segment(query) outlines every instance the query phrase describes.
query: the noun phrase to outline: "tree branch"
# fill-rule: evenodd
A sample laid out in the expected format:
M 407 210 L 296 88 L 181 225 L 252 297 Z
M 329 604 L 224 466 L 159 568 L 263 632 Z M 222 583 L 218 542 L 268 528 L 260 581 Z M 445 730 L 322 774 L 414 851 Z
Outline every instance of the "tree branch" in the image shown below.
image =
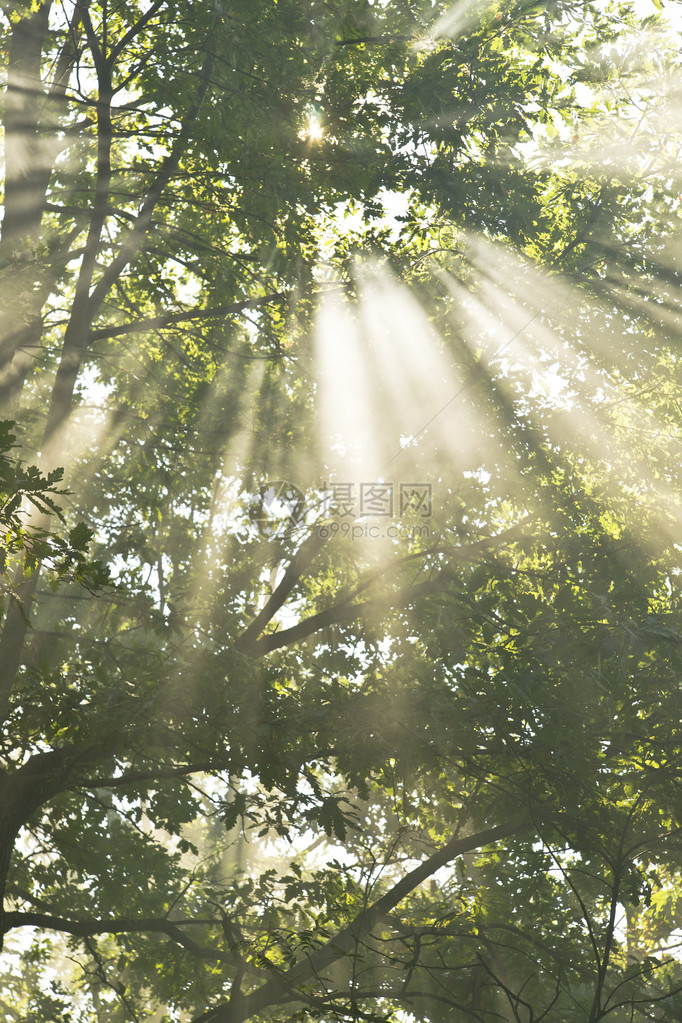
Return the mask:
M 326 541 L 315 531 L 301 546 L 290 561 L 282 579 L 271 595 L 262 609 L 235 642 L 236 649 L 243 651 L 250 651 L 258 646 L 257 638 L 283 604 Z
M 227 770 L 227 765 L 221 765 L 211 761 L 201 761 L 194 764 L 184 765 L 173 768 L 133 772 L 125 774 L 103 778 L 89 778 L 79 782 L 77 788 L 82 789 L 115 788 L 147 782 L 157 782 L 181 779 L 195 773 L 213 771 Z
M 64 96 L 70 74 L 77 61 L 79 54 L 80 41 L 83 29 L 83 11 L 88 9 L 86 0 L 77 0 L 66 33 L 66 38 L 58 57 L 50 88 L 50 95 L 54 98 Z
M 90 339 L 92 319 L 124 269 L 139 250 L 151 226 L 153 214 L 165 188 L 172 178 L 185 151 L 185 146 L 191 126 L 198 115 L 209 89 L 214 57 L 210 52 L 204 60 L 200 74 L 200 84 L 197 98 L 188 111 L 169 153 L 162 163 L 157 175 L 141 205 L 133 226 L 114 257 L 90 293 L 80 303 L 75 296 L 70 321 L 65 333 L 61 359 L 51 397 L 45 432 L 44 447 L 54 437 L 58 429 L 70 414 L 73 392 L 84 354 Z M 111 98 L 111 85 L 109 80 L 109 102 Z
M 52 391 L 43 441 L 44 447 L 70 410 L 73 391 L 88 338 L 88 326 L 91 321 L 90 306 L 90 291 L 96 266 L 102 232 L 107 216 L 112 173 L 111 160 L 112 130 L 111 104 L 113 93 L 110 67 L 104 59 L 88 10 L 84 8 L 81 15 L 84 29 L 90 48 L 98 79 L 97 120 L 97 163 L 93 207 L 69 320 L 64 336 L 61 356 Z
M 130 42 L 145 28 L 148 23 L 165 4 L 166 0 L 155 0 L 148 9 L 112 48 L 108 58 L 109 64 L 113 67 L 117 59 Z
M 165 188 L 172 178 L 185 151 L 185 145 L 189 136 L 190 129 L 201 109 L 209 88 L 214 60 L 214 54 L 209 52 L 204 61 L 199 75 L 200 85 L 197 98 L 188 111 L 187 115 L 166 159 L 162 163 L 155 181 L 150 188 L 141 206 L 134 226 L 122 244 L 117 256 L 113 259 L 93 290 L 90 301 L 92 315 L 96 311 L 123 270 L 139 249 L 143 239 L 150 227 L 154 211 Z
M 271 621 L 325 541 L 313 534 L 292 560 L 282 580 L 262 610 L 237 639 L 235 643 L 236 649 L 254 656 L 259 656 L 303 639 L 328 626 L 342 624 L 355 620 L 373 611 L 387 610 L 393 607 L 405 605 L 417 597 L 432 593 L 451 578 L 450 572 L 440 572 L 429 581 L 404 588 L 396 592 L 392 598 L 375 598 L 362 602 L 353 602 L 359 589 L 334 605 L 308 617 L 286 629 L 258 637 L 263 628 Z M 532 516 L 526 516 L 521 522 L 497 535 L 453 550 L 454 559 L 466 563 L 516 537 L 530 520 Z
M 337 48 L 357 45 L 382 43 L 401 42 L 412 42 L 415 37 L 411 35 L 401 34 L 383 33 L 385 34 L 362 36 L 337 40 L 335 44 Z
M 155 317 L 150 317 L 120 325 L 102 328 L 91 331 L 89 341 L 119 336 L 127 334 L 159 329 L 180 323 L 232 315 L 236 314 L 246 309 L 256 308 L 272 303 L 285 297 L 284 292 L 277 292 L 267 296 L 200 309 L 189 310 L 185 312 L 165 313 Z
M 83 938 L 104 934 L 143 933 L 159 933 L 164 934 L 199 958 L 234 965 L 234 956 L 215 949 L 210 949 L 199 945 L 182 932 L 181 928 L 187 926 L 220 926 L 220 922 L 212 919 L 160 920 L 152 918 L 126 918 L 97 921 L 91 920 L 74 920 L 40 912 L 9 911 L 4 914 L 3 933 L 16 928 L 30 926 L 50 930 L 54 930 Z
M 422 595 L 429 584 L 421 584 L 421 586 L 409 588 L 409 593 L 403 590 L 393 601 L 382 598 L 377 598 L 360 603 L 339 603 L 306 618 L 289 628 L 268 634 L 246 645 L 246 633 L 241 636 L 237 642 L 237 649 L 255 656 L 260 656 L 299 641 L 326 627 L 348 623 L 364 616 L 374 610 L 378 611 L 387 610 L 393 606 L 407 603 L 411 597 Z
M 530 823 L 527 817 L 521 817 L 463 838 L 455 837 L 407 874 L 370 907 L 361 911 L 351 923 L 340 931 L 321 948 L 279 976 L 274 978 L 247 996 L 234 999 L 210 1009 L 195 1019 L 194 1023 L 240 1023 L 285 998 L 291 998 L 291 988 L 308 983 L 338 960 L 351 954 L 362 939 L 415 888 L 456 857 L 527 829 Z

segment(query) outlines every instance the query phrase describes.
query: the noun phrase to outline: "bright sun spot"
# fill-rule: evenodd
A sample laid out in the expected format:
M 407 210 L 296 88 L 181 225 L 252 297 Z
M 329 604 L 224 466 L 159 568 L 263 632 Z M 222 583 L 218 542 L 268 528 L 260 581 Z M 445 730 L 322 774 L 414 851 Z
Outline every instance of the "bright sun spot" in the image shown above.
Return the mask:
M 309 114 L 303 137 L 308 141 L 313 143 L 321 141 L 324 135 L 324 131 L 320 116 L 314 110 Z

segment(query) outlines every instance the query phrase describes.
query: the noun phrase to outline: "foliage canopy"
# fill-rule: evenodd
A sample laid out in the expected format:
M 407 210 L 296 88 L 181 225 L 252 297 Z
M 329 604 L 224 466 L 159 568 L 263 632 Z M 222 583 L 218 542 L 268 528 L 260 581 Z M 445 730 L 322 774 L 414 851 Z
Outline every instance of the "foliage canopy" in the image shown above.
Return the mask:
M 682 1019 L 679 931 L 682 743 L 677 265 L 679 40 L 662 4 L 520 0 L 447 4 L 434 0 L 210 1 L 39 0 L 1 4 L 4 65 L 4 214 L 0 244 L 0 519 L 3 525 L 0 657 L 0 881 L 7 970 L 0 996 L 7 1019 L 232 1023 L 253 1019 L 590 1021 Z

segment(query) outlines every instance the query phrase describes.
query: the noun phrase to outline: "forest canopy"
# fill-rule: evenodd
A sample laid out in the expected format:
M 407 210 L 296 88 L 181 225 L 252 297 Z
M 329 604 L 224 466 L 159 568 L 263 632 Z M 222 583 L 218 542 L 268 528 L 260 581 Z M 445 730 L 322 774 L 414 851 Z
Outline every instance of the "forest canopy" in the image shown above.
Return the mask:
M 682 1020 L 682 730 L 680 220 L 682 214 L 680 9 L 664 0 L 455 0 L 125 0 L 20 0 L 0 4 L 3 70 L 3 216 L 0 237 L 0 935 L 0 1005 L 7 1020 L 59 1023 L 236 1023 L 271 1020 L 364 1023 L 580 1023 Z

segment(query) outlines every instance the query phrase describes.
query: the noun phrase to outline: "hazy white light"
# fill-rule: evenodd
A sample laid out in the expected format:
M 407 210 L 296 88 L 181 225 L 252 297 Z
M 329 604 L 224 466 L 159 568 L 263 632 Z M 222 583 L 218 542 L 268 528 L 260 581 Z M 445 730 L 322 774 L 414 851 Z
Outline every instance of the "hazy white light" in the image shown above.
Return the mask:
M 485 437 L 489 431 L 481 413 L 474 418 L 470 406 L 470 395 L 465 392 L 465 375 L 459 367 L 414 295 L 383 270 L 371 269 L 362 276 L 360 305 L 363 325 L 371 344 L 368 349 L 371 370 L 377 381 L 382 398 L 383 447 L 386 459 L 393 459 L 400 448 L 408 447 L 427 428 L 430 437 L 417 451 L 420 462 L 431 461 L 434 449 L 446 451 L 450 465 L 471 468 L 479 464 Z M 460 399 L 452 400 L 461 391 Z
M 461 0 L 461 2 L 454 3 L 444 14 L 432 23 L 424 37 L 416 45 L 415 49 L 425 49 L 434 44 L 437 40 L 446 38 L 454 39 L 463 34 L 477 18 L 478 14 L 489 6 L 484 0 Z
M 368 479 L 378 476 L 380 466 L 375 447 L 378 425 L 376 421 L 377 395 L 367 374 L 367 356 L 355 314 L 348 302 L 342 297 L 330 295 L 322 303 L 318 313 L 315 330 L 316 348 L 316 375 L 319 391 L 318 411 L 324 458 L 328 461 L 329 467 L 350 482 L 365 475 Z

